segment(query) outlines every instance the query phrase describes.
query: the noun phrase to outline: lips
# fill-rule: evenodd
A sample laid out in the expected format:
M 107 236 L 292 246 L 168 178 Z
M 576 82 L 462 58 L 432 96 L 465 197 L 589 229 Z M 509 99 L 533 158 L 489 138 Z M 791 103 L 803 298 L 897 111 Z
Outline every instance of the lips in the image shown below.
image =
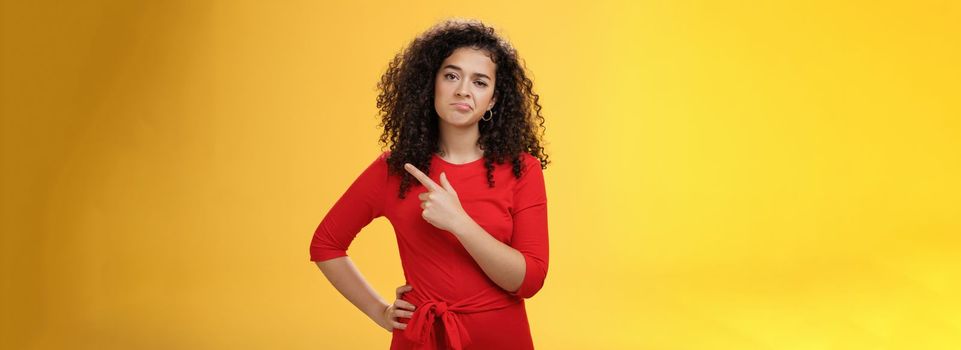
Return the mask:
M 469 104 L 463 103 L 452 103 L 451 105 L 455 107 L 457 109 L 463 111 L 468 111 L 472 109 Z

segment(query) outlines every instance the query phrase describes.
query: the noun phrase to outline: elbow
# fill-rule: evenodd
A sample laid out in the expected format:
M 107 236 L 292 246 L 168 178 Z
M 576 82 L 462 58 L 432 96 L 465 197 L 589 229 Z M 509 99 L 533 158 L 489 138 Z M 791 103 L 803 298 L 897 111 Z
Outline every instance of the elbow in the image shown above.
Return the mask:
M 333 247 L 311 246 L 309 250 L 309 256 L 311 261 L 319 263 L 325 261 L 336 258 L 347 256 L 346 250 L 344 249 Z
M 525 254 L 524 257 L 525 265 L 525 274 L 519 287 L 510 293 L 521 298 L 531 298 L 542 288 L 546 278 L 547 268 L 547 261 L 535 258 Z
M 316 262 L 320 262 L 340 257 L 347 256 L 347 247 L 341 244 L 337 244 L 331 240 L 327 239 L 321 239 L 324 237 L 316 234 L 313 238 L 309 247 L 309 253 L 310 261 Z

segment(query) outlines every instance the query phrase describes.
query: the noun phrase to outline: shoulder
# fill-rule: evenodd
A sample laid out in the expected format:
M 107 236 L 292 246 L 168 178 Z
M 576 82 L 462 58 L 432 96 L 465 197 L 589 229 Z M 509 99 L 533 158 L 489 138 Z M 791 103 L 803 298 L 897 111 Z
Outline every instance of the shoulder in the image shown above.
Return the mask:
M 389 156 L 389 152 L 381 152 L 371 161 L 367 167 L 366 172 L 371 173 L 381 174 L 386 173 L 388 168 L 387 157 Z
M 375 168 L 377 172 L 383 175 L 389 176 L 391 173 L 389 160 L 391 153 L 388 149 L 388 151 L 383 151 L 377 155 L 377 156 L 373 161 L 370 166 L 371 168 Z
M 526 152 L 522 152 L 520 157 L 521 161 L 522 168 L 525 170 L 542 170 L 542 167 L 540 159 Z
M 525 152 L 520 155 L 521 165 L 521 172 L 514 185 L 514 192 L 515 200 L 519 203 L 528 203 L 542 201 L 546 191 L 544 174 L 540 159 L 528 153 Z
M 383 151 L 377 155 L 377 156 L 374 161 L 374 162 L 379 164 L 380 165 L 385 167 L 388 165 L 388 161 L 391 155 L 391 150 L 386 150 L 388 151 Z
M 543 177 L 543 170 L 540 159 L 526 152 L 522 152 L 520 156 L 521 169 L 520 178 L 523 179 L 531 177 Z

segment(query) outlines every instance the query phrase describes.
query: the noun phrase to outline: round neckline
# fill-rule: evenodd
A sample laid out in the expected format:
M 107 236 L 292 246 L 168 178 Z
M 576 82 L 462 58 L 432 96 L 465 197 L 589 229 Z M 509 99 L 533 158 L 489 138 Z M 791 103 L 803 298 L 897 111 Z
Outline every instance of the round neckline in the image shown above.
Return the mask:
M 445 160 L 436 153 L 432 155 L 441 162 L 446 165 L 451 166 L 458 167 L 467 166 L 480 162 L 484 160 L 484 156 L 481 157 L 475 160 L 464 163 L 459 164 L 451 163 L 450 162 Z

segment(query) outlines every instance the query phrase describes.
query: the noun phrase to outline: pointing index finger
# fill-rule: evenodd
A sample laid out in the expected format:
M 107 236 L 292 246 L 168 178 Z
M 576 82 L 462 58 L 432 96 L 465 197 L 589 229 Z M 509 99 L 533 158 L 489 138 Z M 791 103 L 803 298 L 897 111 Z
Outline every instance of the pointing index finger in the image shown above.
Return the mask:
M 414 166 L 408 163 L 405 163 L 405 169 L 411 174 L 431 192 L 436 191 L 441 188 L 441 187 L 432 180 L 426 175 Z

